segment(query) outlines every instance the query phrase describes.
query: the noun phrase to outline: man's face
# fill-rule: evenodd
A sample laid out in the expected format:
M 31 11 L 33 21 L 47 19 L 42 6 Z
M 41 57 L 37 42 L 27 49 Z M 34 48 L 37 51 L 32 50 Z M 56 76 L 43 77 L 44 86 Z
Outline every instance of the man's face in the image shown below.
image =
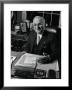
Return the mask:
M 34 29 L 37 34 L 42 34 L 44 27 L 44 23 L 42 19 L 40 18 L 35 18 L 33 22 Z

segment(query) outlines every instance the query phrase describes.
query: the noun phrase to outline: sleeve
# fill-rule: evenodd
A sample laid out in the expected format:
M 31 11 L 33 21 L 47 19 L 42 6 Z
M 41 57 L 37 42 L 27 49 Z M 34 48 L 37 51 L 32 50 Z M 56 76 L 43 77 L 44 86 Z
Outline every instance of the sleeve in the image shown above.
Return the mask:
M 22 50 L 23 51 L 24 51 L 28 53 L 29 53 L 30 49 L 30 34 L 27 40 L 27 43 L 23 45 Z
M 50 55 L 51 60 L 53 60 L 57 59 L 57 40 L 56 35 L 53 35 L 53 37 L 50 43 L 51 54 Z

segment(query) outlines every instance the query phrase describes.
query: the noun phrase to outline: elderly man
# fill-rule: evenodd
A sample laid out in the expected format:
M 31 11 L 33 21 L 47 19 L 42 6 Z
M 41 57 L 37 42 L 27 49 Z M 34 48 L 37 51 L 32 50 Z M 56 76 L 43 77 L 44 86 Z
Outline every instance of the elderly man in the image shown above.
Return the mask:
M 47 58 L 52 61 L 56 59 L 57 58 L 56 51 L 56 40 L 55 35 L 45 30 L 45 19 L 43 17 L 39 16 L 35 16 L 33 20 L 33 29 L 30 34 L 28 40 L 27 44 L 25 48 L 23 48 L 26 52 L 34 54 L 43 55 L 47 55 Z

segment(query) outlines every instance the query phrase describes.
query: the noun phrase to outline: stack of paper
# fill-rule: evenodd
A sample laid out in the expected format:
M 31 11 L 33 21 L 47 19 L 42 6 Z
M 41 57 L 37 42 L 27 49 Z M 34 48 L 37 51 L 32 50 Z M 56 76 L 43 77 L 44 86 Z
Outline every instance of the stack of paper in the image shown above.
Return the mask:
M 37 60 L 40 58 L 44 58 L 45 56 L 38 55 L 26 53 L 27 54 L 22 55 L 15 65 L 16 66 L 17 66 L 30 67 L 35 68 Z

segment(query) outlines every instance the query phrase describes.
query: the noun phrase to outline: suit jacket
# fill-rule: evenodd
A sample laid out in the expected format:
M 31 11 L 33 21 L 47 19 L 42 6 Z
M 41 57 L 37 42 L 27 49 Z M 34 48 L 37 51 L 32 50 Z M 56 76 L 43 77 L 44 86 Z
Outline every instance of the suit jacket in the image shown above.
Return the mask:
M 43 52 L 48 53 L 46 54 L 50 55 L 51 59 L 56 59 L 57 57 L 57 53 L 56 49 L 57 51 L 56 46 L 56 41 L 57 43 L 55 35 L 56 34 L 50 33 L 49 32 L 45 30 L 40 41 L 38 45 L 36 43 L 37 39 L 37 35 L 35 31 L 31 31 L 31 33 L 29 35 L 28 41 L 25 47 L 24 49 L 23 47 L 23 50 L 29 53 L 36 54 L 43 55 Z

